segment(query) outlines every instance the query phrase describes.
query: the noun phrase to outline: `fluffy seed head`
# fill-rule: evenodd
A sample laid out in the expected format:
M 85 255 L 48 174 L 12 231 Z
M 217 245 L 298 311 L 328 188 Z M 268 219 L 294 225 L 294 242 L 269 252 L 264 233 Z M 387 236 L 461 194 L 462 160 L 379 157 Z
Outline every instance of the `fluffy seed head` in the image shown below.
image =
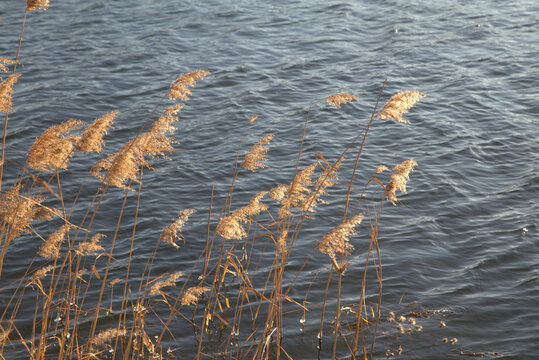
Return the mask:
M 269 166 L 263 162 L 268 160 L 266 155 L 269 150 L 267 145 L 271 140 L 275 134 L 271 133 L 263 137 L 255 144 L 251 148 L 244 158 L 240 165 L 240 166 L 249 170 L 256 173 L 257 168 L 264 168 Z
M 388 167 L 384 165 L 379 165 L 379 166 L 375 168 L 375 173 L 382 173 L 384 171 L 388 170 Z
M 253 117 L 252 115 L 248 121 L 249 123 L 253 123 L 258 117 L 258 115 L 253 115 Z
M 278 216 L 282 218 L 291 214 L 291 208 L 299 208 L 300 206 L 311 192 L 310 186 L 312 185 L 312 180 L 311 178 L 315 169 L 318 165 L 318 163 L 313 163 L 296 174 L 292 182 L 289 186 L 286 197 L 281 201 L 281 205 Z
M 249 221 L 249 217 L 258 215 L 263 211 L 267 210 L 267 206 L 259 200 L 268 192 L 264 191 L 256 194 L 250 201 L 249 204 L 236 210 L 230 215 L 225 217 L 220 220 L 216 228 L 216 232 L 225 239 L 241 239 L 247 236 L 247 234 L 242 224 Z
M 90 343 L 95 346 L 99 347 L 109 343 L 114 339 L 119 336 L 122 336 L 126 334 L 126 330 L 124 329 L 111 328 L 100 332 L 98 335 L 91 339 Z
M 329 96 L 326 98 L 326 102 L 330 105 L 336 108 L 340 108 L 341 104 L 345 104 L 353 100 L 357 100 L 359 99 L 355 96 L 347 93 L 340 93 L 338 94 Z
M 109 128 L 111 128 L 114 118 L 118 113 L 118 111 L 113 111 L 97 119 L 91 124 L 90 124 L 82 134 L 79 141 L 77 145 L 77 151 L 84 153 L 95 152 L 101 152 L 104 144 L 103 136 L 108 133 Z
M 99 243 L 99 239 L 105 237 L 105 235 L 103 234 L 97 233 L 99 234 L 94 235 L 90 241 L 88 242 L 84 242 L 80 243 L 75 251 L 76 255 L 83 256 L 97 254 L 102 251 L 104 251 L 104 249 Z
M 327 255 L 335 261 L 337 254 L 349 255 L 353 249 L 353 245 L 349 243 L 349 240 L 352 235 L 357 233 L 355 227 L 360 224 L 365 214 L 360 214 L 352 217 L 331 230 L 324 236 L 317 246 L 317 249 L 321 252 Z
M 29 166 L 35 169 L 46 171 L 52 171 L 58 168 L 66 169 L 70 158 L 73 153 L 76 143 L 79 143 L 80 137 L 71 135 L 71 131 L 81 128 L 85 123 L 79 120 L 74 119 L 70 119 L 58 125 L 55 125 L 44 131 L 42 135 L 36 139 L 34 143 L 28 151 L 27 161 Z
M 182 75 L 175 80 L 171 85 L 168 95 L 171 100 L 174 100 L 179 98 L 186 101 L 192 93 L 189 88 L 195 86 L 197 80 L 202 80 L 205 76 L 210 74 L 210 72 L 205 70 L 198 70 Z
M 0 112 L 7 112 L 11 111 L 13 86 L 16 82 L 21 74 L 10 74 L 5 80 L 0 83 Z
M 38 252 L 39 256 L 50 259 L 58 259 L 60 251 L 60 247 L 62 243 L 67 235 L 70 228 L 68 224 L 64 224 L 56 231 L 50 235 L 40 248 Z
M 406 185 L 409 179 L 409 175 L 413 168 L 418 165 L 416 161 L 412 158 L 402 162 L 401 164 L 396 165 L 393 169 L 392 174 L 388 183 L 385 190 L 387 199 L 391 201 L 395 205 L 398 200 L 395 194 L 397 190 L 406 193 Z
M 155 295 L 159 293 L 161 288 L 169 286 L 174 286 L 177 279 L 184 275 L 184 273 L 182 272 L 176 272 L 172 274 L 164 281 L 157 282 L 152 286 L 150 291 L 150 295 Z
M 50 5 L 50 0 L 27 0 L 27 6 L 26 10 L 30 12 L 31 11 L 38 10 L 46 10 Z
M 181 304 L 185 306 L 196 304 L 202 294 L 210 290 L 211 289 L 209 287 L 197 286 L 190 288 L 186 290 L 181 300 Z
M 0 73 L 3 72 L 8 72 L 9 70 L 7 66 L 4 65 L 10 65 L 15 64 L 15 60 L 10 59 L 5 57 L 1 57 L 0 55 Z
M 376 116 L 383 119 L 390 118 L 400 122 L 409 123 L 405 120 L 402 117 L 403 114 L 407 113 L 410 108 L 422 97 L 427 96 L 423 93 L 418 91 L 402 91 L 392 96 L 386 103 L 383 108 Z
M 164 241 L 168 243 L 177 248 L 181 247 L 176 244 L 175 240 L 181 238 L 185 244 L 185 241 L 180 233 L 180 232 L 184 225 L 187 221 L 190 215 L 191 215 L 197 211 L 193 209 L 187 209 L 180 212 L 179 213 L 176 220 L 171 224 L 164 229 L 159 238 L 159 241 Z
M 7 231 L 6 235 L 8 240 L 18 237 L 21 233 L 28 232 L 32 223 L 39 215 L 41 207 L 40 205 L 44 198 L 40 196 L 28 196 L 24 197 L 19 194 L 21 187 L 20 185 L 15 185 L 7 191 L 0 193 L 0 220 L 2 221 L 2 225 L 6 227 Z

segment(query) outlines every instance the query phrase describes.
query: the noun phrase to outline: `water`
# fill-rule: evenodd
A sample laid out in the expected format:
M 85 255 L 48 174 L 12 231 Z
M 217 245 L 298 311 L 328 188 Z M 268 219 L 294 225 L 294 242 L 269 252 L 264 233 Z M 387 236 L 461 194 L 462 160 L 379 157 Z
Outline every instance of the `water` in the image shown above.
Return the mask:
M 384 358 L 385 350 L 403 346 L 403 356 L 416 359 L 463 358 L 465 354 L 491 352 L 486 358 L 523 359 L 539 357 L 538 153 L 538 7 L 536 2 L 388 1 L 186 1 L 176 4 L 161 0 L 128 2 L 55 0 L 49 10 L 28 15 L 21 55 L 23 74 L 15 88 L 13 113 L 8 126 L 7 158 L 23 164 L 26 149 L 45 128 L 73 117 L 88 121 L 113 110 L 120 110 L 113 134 L 106 138 L 108 152 L 116 150 L 135 133 L 178 75 L 202 67 L 213 74 L 197 85 L 192 98 L 181 114 L 177 136 L 184 151 L 171 154 L 172 160 L 155 160 L 156 171 L 145 173 L 134 255 L 133 279 L 137 278 L 160 232 L 179 210 L 191 207 L 198 209 L 185 231 L 187 243 L 179 252 L 160 248 L 154 274 L 182 270 L 191 265 L 204 246 L 211 185 L 215 184 L 215 204 L 221 204 L 229 184 L 241 132 L 249 145 L 268 132 L 276 133 L 270 149 L 270 168 L 237 179 L 234 207 L 241 206 L 253 193 L 291 180 L 306 112 L 313 101 L 323 100 L 314 106 L 306 136 L 302 166 L 312 162 L 317 151 L 332 161 L 367 123 L 383 82 L 387 78 L 382 101 L 399 90 L 414 89 L 428 94 L 406 117 L 412 123 L 407 125 L 376 119 L 367 140 L 353 194 L 356 200 L 373 168 L 380 164 L 393 165 L 413 156 L 418 163 L 400 207 L 386 205 L 379 232 L 384 275 L 382 314 L 426 310 L 445 310 L 420 320 L 423 331 L 396 337 L 395 324 L 382 322 L 374 357 Z M 296 270 L 311 252 L 312 258 L 290 295 L 301 301 L 316 272 L 326 279 L 330 266 L 326 256 L 311 251 L 317 239 L 342 218 L 344 185 L 336 188 L 330 210 L 321 209 L 304 229 L 288 266 Z M 305 333 L 300 333 L 299 315 L 287 317 L 285 348 L 294 359 L 317 357 L 318 309 L 307 316 Z M 28 254 L 36 252 L 40 242 L 28 235 L 11 244 L 2 276 L 2 305 L 28 264 Z M 0 6 L 2 33 L 0 55 L 14 57 L 24 11 L 21 1 L 3 0 Z M 367 228 L 354 241 L 356 252 L 343 280 L 343 303 L 358 302 Z M 77 191 L 88 169 L 100 156 L 75 157 L 62 189 L 67 194 Z M 103 204 L 95 225 L 111 237 L 122 195 L 118 190 Z M 127 260 L 136 196 L 129 201 L 115 253 L 120 265 Z M 194 346 L 193 333 L 178 318 L 173 346 L 177 356 L 189 358 Z M 323 104 L 324 97 L 340 92 L 350 92 L 361 99 L 336 111 Z M 316 280 L 310 290 L 313 303 L 321 300 L 326 281 Z M 19 168 L 10 163 L 5 169 L 5 183 L 12 182 Z M 243 124 L 254 113 L 260 118 L 249 129 Z M 29 312 L 18 326 L 27 329 L 33 317 Z M 369 292 L 369 304 L 376 304 L 375 286 Z M 46 225 L 37 225 L 36 232 L 50 233 Z M 455 337 L 459 340 L 454 346 L 441 340 Z M 350 178 L 349 169 L 340 176 Z M 441 319 L 449 326 L 439 328 Z M 329 348 L 321 356 L 330 357 Z

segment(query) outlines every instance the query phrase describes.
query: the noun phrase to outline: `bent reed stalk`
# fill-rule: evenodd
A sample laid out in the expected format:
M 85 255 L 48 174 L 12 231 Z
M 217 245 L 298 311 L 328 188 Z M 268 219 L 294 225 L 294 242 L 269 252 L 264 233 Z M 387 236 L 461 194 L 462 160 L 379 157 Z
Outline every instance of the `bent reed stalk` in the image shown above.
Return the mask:
M 213 218 L 214 197 L 212 185 L 208 212 L 189 208 L 179 209 L 176 218 L 156 236 L 155 244 L 141 273 L 132 269 L 135 236 L 138 226 L 143 174 L 155 158 L 167 158 L 177 141 L 173 136 L 180 112 L 192 95 L 192 88 L 211 73 L 205 70 L 196 70 L 179 76 L 143 123 L 135 137 L 126 141 L 118 151 L 107 155 L 87 170 L 101 182 L 95 190 L 87 189 L 84 181 L 75 197 L 63 192 L 61 183 L 78 181 L 67 171 L 75 153 L 101 153 L 118 111 L 99 116 L 91 125 L 73 118 L 45 130 L 28 150 L 24 166 L 17 178 L 4 180 L 14 185 L 0 193 L 1 244 L 0 271 L 10 265 L 7 254 L 17 237 L 42 241 L 21 280 L 2 287 L 12 292 L 0 315 L 0 357 L 25 351 L 27 358 L 92 359 L 111 358 L 134 359 L 175 359 L 173 320 L 191 327 L 196 343 L 193 347 L 196 358 L 265 359 L 292 358 L 286 336 L 292 314 L 302 312 L 301 327 L 319 322 L 306 314 L 320 312 L 320 331 L 310 330 L 309 336 L 318 336 L 318 355 L 326 353 L 323 346 L 324 327 L 333 333 L 331 355 L 333 359 L 344 356 L 347 351 L 337 350 L 339 344 L 345 346 L 350 357 L 372 358 L 381 308 L 382 282 L 381 252 L 378 240 L 378 228 L 384 203 L 399 204 L 395 192 L 405 193 L 410 174 L 417 164 L 413 158 L 397 163 L 386 181 L 379 178 L 387 165 L 377 167 L 365 186 L 382 192 L 377 201 L 364 202 L 365 190 L 358 195 L 352 186 L 367 135 L 376 118 L 408 122 L 402 118 L 424 94 L 417 91 L 397 92 L 378 113 L 377 103 L 365 128 L 356 135 L 333 161 L 328 161 L 322 153 L 308 155 L 316 160 L 301 168 L 304 142 L 307 135 L 309 116 L 320 105 L 338 109 L 360 99 L 352 94 L 340 93 L 312 103 L 307 112 L 294 170 L 288 182 L 259 191 L 245 204 L 232 203 L 235 179 L 270 168 L 270 143 L 276 133 L 264 134 L 241 158 L 241 137 L 230 186 L 217 220 Z M 342 213 L 342 221 L 322 235 L 307 256 L 297 253 L 295 244 L 321 205 L 330 205 L 323 199 L 340 185 L 339 174 L 345 169 L 352 169 L 350 179 L 342 183 L 347 193 L 343 210 L 335 206 L 334 214 Z M 152 269 L 163 246 L 169 251 L 179 251 L 192 245 L 184 229 L 197 211 L 207 218 L 207 234 L 203 250 L 191 266 L 159 274 Z M 368 244 L 357 303 L 348 305 L 356 319 L 348 322 L 354 331 L 346 331 L 341 314 L 342 279 L 357 255 L 354 245 L 361 241 Z M 302 291 L 295 282 L 314 257 L 327 260 L 328 278 L 322 298 L 313 298 L 310 283 L 303 296 L 296 297 L 289 295 L 292 288 Z M 1 169 L 5 166 L 4 155 L 7 126 L 15 85 L 22 75 L 15 72 L 22 39 L 22 30 L 16 60 L 0 57 L 0 72 L 14 71 L 0 82 L 0 111 L 5 113 Z M 124 189 L 124 194 L 111 239 L 94 230 L 104 197 L 115 197 L 112 188 Z M 136 203 L 128 259 L 119 259 L 115 245 L 123 235 L 121 226 L 129 201 Z M 378 288 L 376 310 L 365 301 L 369 269 L 374 269 Z M 48 9 L 49 0 L 28 0 L 25 12 Z M 47 226 L 49 235 L 39 233 L 36 223 L 53 220 L 57 230 Z M 289 269 L 289 259 L 304 256 L 304 263 L 298 271 Z M 355 161 L 348 165 L 344 156 L 359 145 Z M 23 309 L 32 309 L 32 323 L 22 323 Z M 336 305 L 334 319 L 326 320 L 328 302 Z M 84 189 L 94 194 L 90 201 L 79 198 Z M 120 296 L 112 292 L 119 282 L 124 286 Z M 245 125 L 250 126 L 259 116 L 254 114 Z M 161 109 L 166 97 L 174 103 Z M 71 210 L 66 212 L 66 201 L 72 202 Z M 349 206 L 352 201 L 358 202 L 353 211 Z M 336 297 L 329 289 L 336 285 Z M 365 233 L 367 241 L 359 239 Z M 159 114 L 152 123 L 154 113 Z

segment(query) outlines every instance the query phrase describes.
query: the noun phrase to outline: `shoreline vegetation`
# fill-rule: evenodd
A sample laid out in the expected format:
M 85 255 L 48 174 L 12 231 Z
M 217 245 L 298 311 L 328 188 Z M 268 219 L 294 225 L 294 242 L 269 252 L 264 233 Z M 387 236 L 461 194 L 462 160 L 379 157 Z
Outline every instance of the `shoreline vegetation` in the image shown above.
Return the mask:
M 398 334 L 421 331 L 414 319 L 428 314 L 390 314 L 382 320 L 382 256 L 378 236 L 379 221 L 385 204 L 399 205 L 399 197 L 406 192 L 411 173 L 418 164 L 414 159 L 395 159 L 395 163 L 366 170 L 372 174 L 359 195 L 353 189 L 367 135 L 376 117 L 408 123 L 404 116 L 425 94 L 418 91 L 402 91 L 393 95 L 381 106 L 385 81 L 381 88 L 370 118 L 336 159 L 326 159 L 322 153 L 308 155 L 318 160 L 305 167 L 299 167 L 311 113 L 317 104 L 337 110 L 360 99 L 349 93 L 333 94 L 312 103 L 305 119 L 302 137 L 298 141 L 297 161 L 289 182 L 260 190 L 245 204 L 232 203 L 236 179 L 267 168 L 273 133 L 265 134 L 247 150 L 242 149 L 243 137 L 238 138 L 238 157 L 230 162 L 234 170 L 224 204 L 214 204 L 213 186 L 207 215 L 207 233 L 204 248 L 192 266 L 169 273 L 156 273 L 152 269 L 159 260 L 155 253 L 163 246 L 177 252 L 190 244 L 184 229 L 198 209 L 179 209 L 176 218 L 155 238 L 155 245 L 141 273 L 132 272 L 134 242 L 139 216 L 140 195 L 143 190 L 142 173 L 152 169 L 153 159 L 166 158 L 180 150 L 173 135 L 183 107 L 187 105 L 198 82 L 212 80 L 209 70 L 195 70 L 179 76 L 146 119 L 136 135 L 113 153 L 105 151 L 105 140 L 111 133 L 118 110 L 101 115 L 91 125 L 76 119 L 69 119 L 44 131 L 27 150 L 26 161 L 17 178 L 4 179 L 4 166 L 13 166 L 5 156 L 8 123 L 17 82 L 25 78 L 17 69 L 26 18 L 35 10 L 47 10 L 49 0 L 28 0 L 16 56 L 12 59 L 0 56 L 0 113 L 5 115 L 0 172 L 0 204 L 1 226 L 0 278 L 9 264 L 9 251 L 17 237 L 40 243 L 39 249 L 3 307 L 0 319 L 0 358 L 10 358 L 10 353 L 24 351 L 28 359 L 110 359 L 172 359 L 176 357 L 170 325 L 180 320 L 192 328 L 196 350 L 192 358 L 290 359 L 284 334 L 286 317 L 300 313 L 303 332 L 308 311 L 317 307 L 320 314 L 317 338 L 319 359 L 322 348 L 334 358 L 372 359 L 380 321 L 395 322 Z M 328 274 L 316 274 L 312 280 L 326 283 L 324 297 L 315 299 L 310 296 L 309 289 L 300 297 L 291 295 L 296 279 L 313 275 L 301 273 L 311 257 L 297 270 L 287 266 L 296 241 L 318 207 L 329 206 L 323 198 L 339 185 L 346 195 L 344 209 L 335 209 L 342 217 L 340 223 L 320 236 L 315 249 L 326 256 Z M 88 174 L 100 180 L 100 186 L 89 191 L 83 181 L 78 194 L 62 192 L 62 184 L 70 181 L 68 169 L 74 153 L 92 153 L 106 154 L 97 163 L 88 165 Z M 108 237 L 94 230 L 102 201 L 118 188 L 123 194 L 122 204 L 117 209 L 117 224 Z M 343 304 L 341 297 L 342 283 L 353 256 L 364 256 L 360 292 L 354 304 Z M 117 242 L 132 241 L 123 276 L 111 276 Z M 128 202 L 136 207 L 131 233 L 119 232 Z M 61 225 L 39 234 L 32 225 L 45 221 Z M 29 305 L 33 314 L 32 323 L 21 323 L 19 316 Z M 377 302 L 371 305 L 366 300 L 372 275 Z M 362 202 L 366 188 L 374 189 L 379 198 Z M 392 357 L 404 351 L 399 346 L 376 356 Z M 339 179 L 339 171 L 344 167 L 351 169 L 351 178 Z M 90 202 L 78 200 L 83 190 L 94 194 Z M 270 267 L 258 268 L 261 257 L 272 259 Z M 248 128 L 259 115 L 254 115 L 240 126 Z M 359 255 L 353 251 L 360 240 L 364 245 Z M 85 295 L 92 291 L 99 294 L 90 301 Z M 84 214 L 81 221 L 73 218 L 75 213 Z M 263 249 L 255 240 L 266 239 Z M 211 217 L 218 214 L 217 223 Z M 445 342 L 456 343 L 454 338 Z

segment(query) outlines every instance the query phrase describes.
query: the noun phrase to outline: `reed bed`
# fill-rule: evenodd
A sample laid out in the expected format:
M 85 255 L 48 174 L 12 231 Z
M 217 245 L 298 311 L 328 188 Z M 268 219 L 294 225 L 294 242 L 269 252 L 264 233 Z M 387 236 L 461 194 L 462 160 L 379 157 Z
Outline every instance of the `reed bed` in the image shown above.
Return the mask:
M 292 358 L 287 350 L 286 326 L 289 317 L 300 317 L 303 330 L 308 312 L 316 308 L 320 314 L 318 332 L 312 335 L 318 343 L 318 357 L 323 349 L 330 348 L 332 358 L 372 358 L 379 323 L 395 321 L 395 317 L 383 320 L 381 312 L 382 268 L 378 229 L 385 203 L 398 205 L 416 163 L 413 159 L 395 159 L 395 164 L 381 165 L 375 169 L 360 169 L 372 173 L 360 194 L 353 185 L 367 135 L 376 118 L 407 122 L 402 118 L 424 94 L 417 91 L 403 91 L 392 96 L 384 105 L 373 104 L 372 116 L 336 159 L 327 159 L 320 153 L 310 165 L 300 168 L 310 115 L 317 105 L 338 109 L 360 99 L 349 93 L 334 94 L 311 104 L 298 145 L 297 161 L 287 183 L 260 190 L 244 204 L 232 201 L 236 179 L 266 170 L 271 159 L 271 142 L 276 134 L 265 134 L 245 152 L 241 147 L 243 138 L 238 138 L 238 159 L 231 159 L 230 186 L 222 204 L 214 204 L 214 193 L 203 215 L 207 217 L 207 235 L 203 249 L 193 266 L 181 266 L 173 273 L 157 273 L 154 269 L 159 260 L 156 255 L 161 246 L 177 251 L 190 246 L 188 231 L 190 218 L 198 209 L 178 209 L 178 215 L 163 229 L 156 229 L 155 246 L 141 273 L 133 272 L 133 242 L 139 220 L 140 195 L 143 190 L 142 173 L 152 169 L 153 159 L 167 157 L 177 149 L 174 133 L 182 108 L 189 102 L 198 81 L 211 81 L 210 71 L 195 70 L 178 77 L 133 138 L 127 139 L 120 149 L 87 166 L 88 174 L 97 178 L 101 184 L 94 189 L 83 189 L 94 194 L 91 201 L 79 200 L 78 194 L 63 193 L 61 184 L 72 181 L 68 170 L 75 153 L 106 153 L 106 136 L 113 136 L 112 127 L 118 111 L 100 115 L 90 124 L 72 118 L 44 131 L 28 149 L 25 163 L 17 178 L 3 179 L 3 166 L 11 166 L 5 158 L 6 136 L 14 91 L 22 74 L 17 72 L 18 50 L 15 59 L 1 58 L 0 110 L 5 116 L 0 179 L 1 252 L 0 273 L 9 266 L 8 255 L 15 238 L 22 237 L 40 243 L 25 273 L 15 285 L 0 315 L 0 357 L 9 359 L 11 354 L 24 352 L 29 359 L 171 359 L 177 356 L 171 324 L 181 320 L 193 333 L 193 358 L 269 359 Z M 295 250 L 295 244 L 320 206 L 330 206 L 323 198 L 338 187 L 346 193 L 345 207 L 333 211 L 342 214 L 342 220 L 320 237 L 313 249 L 327 258 L 327 274 L 316 274 L 311 282 L 325 282 L 325 295 L 314 299 L 309 293 L 310 285 L 301 296 L 291 296 L 297 278 L 309 276 L 302 272 L 312 255 L 305 256 L 304 266 L 292 270 L 287 265 Z M 354 257 L 365 258 L 359 294 L 354 304 L 341 303 L 342 280 Z M 117 224 L 108 237 L 94 230 L 104 197 L 118 197 L 123 190 L 122 204 L 117 207 Z M 115 255 L 116 243 L 131 237 L 131 251 L 118 272 Z M 131 233 L 122 232 L 120 226 L 128 203 L 134 203 L 136 208 Z M 28 0 L 24 18 L 33 11 L 47 9 L 49 1 Z M 373 279 L 377 303 L 369 304 L 366 299 Z M 34 224 L 50 221 L 46 233 L 38 233 Z M 350 179 L 339 179 L 339 173 L 345 166 L 352 170 Z M 366 188 L 373 189 L 378 198 L 364 201 Z M 20 316 L 33 313 L 32 323 L 21 323 Z M 248 128 L 259 116 L 254 115 L 241 126 Z M 359 255 L 354 250 L 359 240 L 365 245 Z M 271 261 L 270 266 L 259 268 L 261 258 Z M 382 86 L 377 101 L 385 98 Z M 73 213 L 85 214 L 80 221 Z M 99 293 L 90 300 L 86 294 Z

